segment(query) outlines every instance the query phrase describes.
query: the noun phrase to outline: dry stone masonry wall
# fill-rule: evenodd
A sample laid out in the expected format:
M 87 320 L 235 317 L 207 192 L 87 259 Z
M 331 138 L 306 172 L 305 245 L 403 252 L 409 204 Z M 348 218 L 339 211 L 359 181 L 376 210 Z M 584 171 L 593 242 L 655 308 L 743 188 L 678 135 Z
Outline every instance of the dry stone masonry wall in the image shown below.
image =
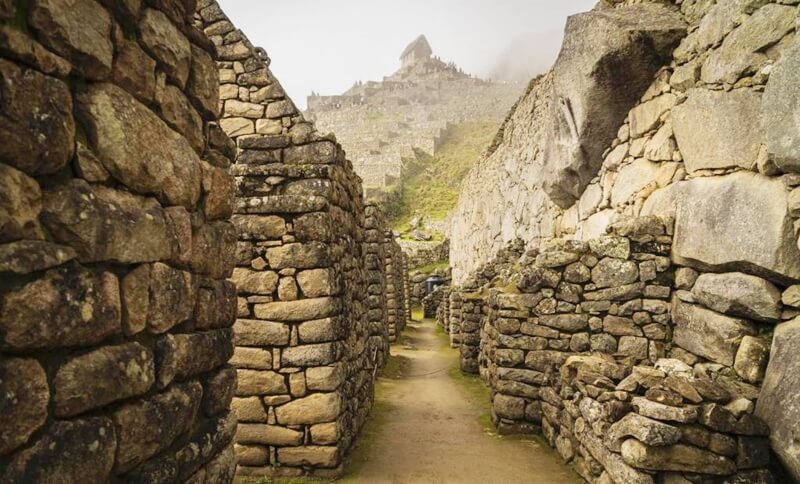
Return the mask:
M 493 281 L 476 288 L 460 288 L 462 296 L 485 308 L 481 323 L 480 358 L 492 395 L 493 419 L 501 433 L 542 432 L 546 440 L 587 482 L 780 482 L 789 478 L 771 455 L 767 415 L 779 415 L 769 394 L 771 384 L 765 379 L 774 322 L 793 317 L 796 311 L 781 306 L 781 289 L 761 278 L 737 272 L 721 273 L 700 272 L 671 262 L 672 220 L 652 216 L 621 220 L 610 227 L 610 235 L 587 241 L 556 239 L 528 252 L 510 269 L 502 269 Z M 473 345 L 461 343 L 462 368 L 474 371 Z M 782 296 L 788 301 L 794 289 L 788 289 Z
M 553 237 L 589 241 L 605 235 L 607 228 L 625 217 L 657 215 L 674 221 L 672 240 L 668 255 L 674 277 L 666 355 L 689 365 L 693 376 L 701 375 L 726 388 L 730 398 L 702 396 L 697 420 L 707 429 L 736 439 L 738 453 L 711 449 L 724 463 L 696 473 L 735 475 L 749 469 L 763 469 L 764 457 L 745 462 L 764 450 L 763 429 L 745 431 L 732 422 L 757 415 L 770 429 L 771 450 L 793 479 L 800 479 L 794 427 L 800 416 L 796 359 L 788 356 L 798 347 L 796 286 L 800 279 L 798 239 L 798 134 L 800 46 L 797 39 L 798 1 L 608 1 L 568 22 L 564 49 L 554 69 L 532 82 L 509 116 L 495 142 L 465 180 L 453 220 L 450 257 L 454 282 L 461 290 L 509 244 L 519 239 L 530 247 L 544 247 Z M 665 462 L 671 459 L 674 467 L 712 457 L 673 444 L 657 445 L 643 437 L 620 454 L 611 447 L 577 442 L 598 461 L 608 448 L 632 468 L 668 472 Z M 649 351 L 657 341 L 644 335 L 601 336 L 628 350 Z M 651 82 L 605 82 L 597 76 L 610 70 L 627 79 L 626 70 L 638 66 L 634 73 L 652 72 Z M 712 402 L 727 410 L 725 424 L 707 424 L 703 413 Z M 586 433 L 549 418 L 548 428 L 573 432 L 559 439 L 563 451 L 566 440 Z M 655 52 L 642 52 L 626 40 L 625 32 L 636 38 L 649 37 Z M 562 420 L 574 407 L 559 407 L 554 397 L 548 404 L 559 410 Z M 597 53 L 587 54 L 599 38 L 610 39 Z M 758 483 L 763 471 L 743 475 Z M 709 451 L 700 441 L 681 443 Z M 641 387 L 628 396 L 648 398 Z M 559 390 L 576 385 L 570 376 Z M 620 483 L 635 477 L 609 476 Z M 665 400 L 684 406 L 692 400 Z M 602 126 L 596 123 L 614 118 L 619 121 Z M 638 99 L 628 97 L 635 84 Z M 496 305 L 489 313 L 506 310 Z
M 361 182 L 333 135 L 321 135 L 297 110 L 269 69 L 270 61 L 263 49 L 256 48 L 236 29 L 214 1 L 200 2 L 199 22 L 219 52 L 221 126 L 236 143 L 227 148 L 237 154 L 231 170 L 236 188 L 233 222 L 239 234 L 232 281 L 237 285 L 238 301 L 233 362 L 240 379 L 233 405 L 240 422 L 235 441 L 239 475 L 260 477 L 337 476 L 343 472 L 343 458 L 366 419 L 373 400 L 373 384 L 377 370 L 388 357 L 388 341 L 403 329 L 395 318 L 404 318 L 401 285 L 402 258 L 396 243 L 387 237 L 382 215 L 373 207 L 364 207 Z
M 237 420 L 229 408 L 236 384 L 236 371 L 226 364 L 233 352 L 233 323 L 237 312 L 234 285 L 226 280 L 233 270 L 236 236 L 229 219 L 233 208 L 233 181 L 226 172 L 232 154 L 217 119 L 217 72 L 214 46 L 192 25 L 193 1 L 116 2 L 37 0 L 21 2 L 4 0 L 0 5 L 0 283 L 0 482 L 164 482 L 231 483 L 236 463 L 232 445 Z

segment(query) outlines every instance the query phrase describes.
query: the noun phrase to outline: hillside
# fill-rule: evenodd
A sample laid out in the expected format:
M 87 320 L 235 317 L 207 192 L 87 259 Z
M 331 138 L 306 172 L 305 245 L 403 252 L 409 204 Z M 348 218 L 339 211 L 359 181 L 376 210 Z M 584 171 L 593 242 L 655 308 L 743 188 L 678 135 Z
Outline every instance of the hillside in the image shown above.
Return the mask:
M 450 126 L 443 136 L 440 146 L 434 156 L 417 149 L 415 157 L 404 159 L 403 172 L 400 182 L 400 196 L 397 205 L 389 208 L 390 214 L 390 225 L 406 238 L 414 229 L 409 223 L 419 216 L 427 228 L 423 230 L 437 239 L 444 237 L 441 225 L 456 204 L 461 182 L 496 134 L 499 123 L 489 122 L 469 122 Z

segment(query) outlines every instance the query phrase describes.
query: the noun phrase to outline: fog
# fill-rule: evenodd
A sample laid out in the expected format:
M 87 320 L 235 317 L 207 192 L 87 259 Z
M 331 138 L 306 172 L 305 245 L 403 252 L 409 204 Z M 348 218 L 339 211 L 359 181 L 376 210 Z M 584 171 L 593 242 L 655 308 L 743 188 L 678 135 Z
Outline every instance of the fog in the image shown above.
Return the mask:
M 301 108 L 305 108 L 305 97 L 313 91 L 322 94 L 339 94 L 353 85 L 354 81 L 380 80 L 399 68 L 399 55 L 408 43 L 421 34 L 426 34 L 435 54 L 446 62 L 453 61 L 466 72 L 486 78 L 524 80 L 544 71 L 556 58 L 561 42 L 564 24 L 568 15 L 591 9 L 596 0 L 405 0 L 401 2 L 384 0 L 288 0 L 280 2 L 272 0 L 218 0 L 236 26 L 242 30 L 256 46 L 264 47 L 272 60 L 272 69 L 292 98 Z

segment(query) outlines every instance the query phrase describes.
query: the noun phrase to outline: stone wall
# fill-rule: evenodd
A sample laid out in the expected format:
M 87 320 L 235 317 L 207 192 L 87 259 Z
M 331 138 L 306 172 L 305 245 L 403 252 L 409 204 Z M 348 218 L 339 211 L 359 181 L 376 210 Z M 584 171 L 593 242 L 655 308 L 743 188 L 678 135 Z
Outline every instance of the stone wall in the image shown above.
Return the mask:
M 393 342 L 397 341 L 410 316 L 410 310 L 409 303 L 406 258 L 394 236 L 392 230 L 386 230 L 386 240 L 384 248 L 386 259 L 386 308 L 388 324 L 389 340 Z
M 192 24 L 192 1 L 118 2 L 33 0 L 29 2 L 0 1 L 0 287 L 0 482 L 231 482 L 236 464 L 232 444 L 237 420 L 229 408 L 238 375 L 226 363 L 233 353 L 232 329 L 236 311 L 235 289 L 227 279 L 234 265 L 235 231 L 229 220 L 233 207 L 233 183 L 226 170 L 230 163 L 229 141 L 217 124 L 217 75 L 213 46 Z
M 770 459 L 769 418 L 792 419 L 777 407 L 787 401 L 784 385 L 765 378 L 774 324 L 782 320 L 787 335 L 795 325 L 794 287 L 781 287 L 761 278 L 739 272 L 714 273 L 697 271 L 669 260 L 673 239 L 672 220 L 650 216 L 618 221 L 610 227 L 610 236 L 585 241 L 555 239 L 529 251 L 508 271 L 501 270 L 494 280 L 460 294 L 473 298 L 474 306 L 484 305 L 478 366 L 487 368 L 485 377 L 492 393 L 493 419 L 501 433 L 542 432 L 548 442 L 587 482 L 684 482 L 725 478 L 727 482 L 774 482 L 786 479 L 778 460 L 791 469 L 791 459 L 781 455 L 781 442 L 789 434 L 781 427 L 773 427 L 772 438 L 780 459 Z M 462 366 L 474 371 L 474 345 L 461 343 Z M 776 337 L 773 356 L 785 364 L 787 344 Z
M 392 264 L 394 246 L 386 240 L 382 217 L 373 207 L 364 207 L 361 182 L 333 135 L 320 135 L 295 107 L 269 69 L 270 60 L 263 49 L 255 48 L 231 23 L 213 0 L 201 1 L 199 16 L 206 34 L 216 44 L 219 55 L 221 126 L 235 142 L 236 161 L 231 170 L 237 187 L 233 221 L 238 231 L 236 263 L 232 279 L 238 287 L 238 313 L 234 328 L 236 346 L 232 361 L 238 372 L 239 384 L 232 404 L 241 422 L 236 437 L 239 476 L 306 476 L 330 477 L 342 474 L 344 456 L 365 421 L 372 404 L 374 376 L 388 355 L 388 337 L 403 329 L 392 327 L 392 304 L 402 304 L 402 296 L 392 292 L 392 278 L 400 275 Z

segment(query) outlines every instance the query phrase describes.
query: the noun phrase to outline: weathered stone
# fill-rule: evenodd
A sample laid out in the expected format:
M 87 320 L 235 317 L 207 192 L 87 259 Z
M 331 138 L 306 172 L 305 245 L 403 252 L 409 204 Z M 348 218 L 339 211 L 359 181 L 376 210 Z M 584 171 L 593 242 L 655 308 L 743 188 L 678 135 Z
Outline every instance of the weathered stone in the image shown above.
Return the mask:
M 320 297 L 293 301 L 286 301 L 255 305 L 255 314 L 257 318 L 266 320 L 290 322 L 299 322 L 324 318 L 337 315 L 340 311 L 341 307 L 341 302 L 339 299 L 330 297 Z
M 0 51 L 9 58 L 35 68 L 45 74 L 65 77 L 71 72 L 72 66 L 69 61 L 53 53 L 20 29 L 10 25 L 2 25 L 0 29 Z M 9 4 L 10 0 L 3 0 Z
M 113 82 L 135 96 L 141 101 L 145 103 L 151 102 L 155 96 L 156 82 L 155 73 L 156 61 L 147 55 L 136 42 L 124 41 L 117 48 L 118 52 L 114 60 Z
M 271 248 L 267 250 L 267 258 L 272 269 L 277 270 L 291 267 L 297 269 L 307 269 L 327 266 L 329 262 L 329 250 L 327 244 L 315 243 L 304 244 L 298 243 L 292 243 L 277 247 Z
M 58 242 L 73 247 L 82 262 L 111 261 L 126 263 L 148 262 L 168 259 L 172 255 L 175 241 L 168 230 L 165 212 L 154 199 L 139 197 L 126 192 L 97 185 L 93 186 L 80 179 L 75 179 L 67 183 L 44 193 L 42 217 L 43 223 Z
M 793 218 L 788 214 L 787 193 L 780 180 L 745 171 L 740 171 L 729 175 L 714 177 L 701 177 L 678 183 L 654 193 L 645 204 L 642 214 L 676 215 L 672 257 L 678 264 L 711 271 L 739 271 L 760 275 L 779 282 L 800 279 L 800 255 L 793 232 Z M 713 237 L 715 244 L 708 244 L 709 237 Z
M 209 53 L 198 47 L 192 44 L 192 63 L 189 77 L 187 85 L 188 94 L 193 103 L 202 113 L 208 119 L 213 119 L 217 117 L 217 104 L 219 96 L 219 71 L 213 59 Z
M 692 294 L 697 302 L 717 311 L 730 315 L 744 317 L 764 321 L 777 321 L 780 317 L 780 307 L 781 293 L 779 289 L 771 283 L 761 278 L 740 273 L 733 273 L 715 274 L 707 273 L 699 276 L 692 290 Z
M 151 351 L 138 343 L 129 343 L 121 345 L 104 347 L 81 356 L 73 357 L 58 369 L 54 381 L 55 414 L 60 417 L 73 416 L 118 400 L 141 394 L 149 390 L 155 381 L 154 358 Z
M 278 423 L 285 425 L 301 425 L 314 424 L 334 421 L 338 418 L 341 407 L 341 397 L 336 393 L 316 393 L 305 397 L 297 399 L 275 408 L 275 413 Z
M 58 79 L 43 75 L 34 70 L 21 67 L 0 58 L 0 84 L 3 90 L 3 97 L 0 103 L 0 136 L 4 141 L 0 146 L 0 160 L 18 169 L 28 175 L 35 176 L 57 172 L 67 164 L 73 154 L 75 125 L 72 116 L 72 99 L 67 85 Z M 3 169 L 2 184 L 27 185 L 19 175 Z M 37 190 L 26 195 L 30 198 L 36 198 Z M 35 209 L 37 205 L 32 205 L 31 210 Z
M 196 294 L 192 273 L 178 270 L 161 263 L 156 263 L 151 266 L 150 297 L 147 324 L 149 332 L 158 334 L 164 333 L 176 325 L 188 320 L 192 317 Z
M 237 268 L 234 269 L 231 281 L 235 284 L 240 293 L 251 294 L 271 295 L 277 287 L 278 280 L 278 276 L 275 272 L 267 271 L 254 271 L 244 268 Z
M 500 393 L 496 393 L 493 399 L 493 410 L 499 417 L 514 420 L 518 420 L 523 418 L 525 413 L 525 401 L 523 398 L 505 395 Z
M 123 90 L 111 84 L 92 84 L 77 97 L 77 114 L 87 132 L 92 148 L 107 170 L 118 180 L 137 192 L 155 195 L 170 205 L 181 205 L 191 209 L 198 202 L 202 175 L 199 158 L 185 138 L 168 127 L 165 122 Z
M 662 115 L 674 107 L 678 99 L 674 94 L 668 93 L 651 100 L 643 103 L 631 110 L 630 114 L 631 136 L 637 138 L 658 127 L 659 122 Z
M 26 443 L 32 434 L 44 424 L 48 414 L 47 409 L 50 396 L 49 389 L 45 372 L 41 365 L 34 359 L 13 358 L 2 358 L 0 362 L 0 412 L 4 417 L 4 424 L 0 429 L 0 455 L 5 455 Z
M 314 269 L 299 272 L 296 277 L 297 282 L 305 297 L 310 298 L 336 295 L 337 291 L 335 276 L 330 269 Z
M 305 446 L 301 447 L 283 447 L 278 449 L 277 454 L 278 461 L 283 465 L 292 466 L 310 466 L 326 468 L 332 468 L 337 466 L 340 460 L 339 449 L 334 446 Z
M 206 415 L 212 416 L 227 412 L 230 407 L 237 385 L 237 373 L 236 369 L 229 366 L 225 366 L 214 373 L 204 382 L 202 407 Z
M 303 432 L 275 425 L 249 424 L 238 424 L 236 439 L 238 443 L 246 443 L 279 446 L 297 446 L 302 444 L 304 435 Z
M 624 237 L 600 237 L 589 241 L 589 246 L 592 252 L 599 257 L 611 257 L 621 259 L 627 259 L 630 255 L 630 240 Z
M 592 269 L 592 281 L 598 289 L 621 286 L 635 282 L 639 277 L 638 265 L 634 262 L 610 257 L 607 257 L 600 260 L 598 264 Z
M 236 227 L 239 235 L 240 240 L 270 240 L 279 239 L 286 234 L 286 224 L 283 218 L 278 216 L 239 215 L 234 215 L 232 221 Z
M 160 87 L 156 90 L 156 101 L 159 107 L 162 119 L 173 129 L 182 135 L 189 143 L 198 154 L 203 152 L 205 145 L 203 130 L 203 120 L 180 89 L 175 86 L 168 84 Z
M 328 365 L 336 361 L 337 357 L 336 347 L 334 343 L 322 343 L 320 344 L 311 344 L 289 347 L 282 350 L 281 355 L 281 362 L 283 366 L 291 366 L 308 367 L 324 365 Z
M 673 300 L 672 317 L 675 325 L 674 334 L 674 342 L 683 348 L 712 361 L 729 366 L 733 366 L 736 352 L 744 336 L 757 334 L 752 323 L 743 319 L 727 317 L 695 305 L 688 304 L 676 298 Z
M 633 406 L 640 415 L 658 420 L 664 420 L 685 423 L 690 423 L 696 421 L 698 416 L 697 408 L 692 406 L 680 407 L 674 407 L 656 402 L 651 401 L 643 397 L 633 397 L 632 402 Z
M 35 0 L 30 7 L 29 18 L 41 41 L 57 53 L 69 59 L 77 72 L 92 80 L 104 80 L 110 76 L 114 49 L 111 39 L 112 23 L 111 15 L 97 2 L 92 0 Z
M 332 341 L 344 337 L 344 331 L 338 318 L 324 318 L 326 319 L 314 320 L 301 323 L 298 327 L 298 335 L 301 343 L 316 343 Z
M 236 391 L 236 397 L 244 397 L 256 395 L 277 395 L 284 394 L 288 392 L 285 379 L 281 374 L 271 371 L 257 371 L 240 369 L 238 372 L 238 385 Z
M 238 368 L 263 369 L 272 369 L 272 352 L 268 349 L 241 347 L 235 347 L 233 356 L 229 361 L 230 364 Z M 239 334 L 236 334 L 234 341 L 237 342 L 240 338 Z
M 119 286 L 117 278 L 111 272 L 92 272 L 79 266 L 69 265 L 49 270 L 41 277 L 3 295 L 0 311 L 0 327 L 5 332 L 3 343 L 6 348 L 25 350 L 94 345 L 113 335 L 121 333 Z
M 13 455 L 4 471 L 0 475 L 0 481 L 7 482 L 106 482 L 111 480 L 111 475 L 115 460 L 116 439 L 114 426 L 109 419 L 102 417 L 95 417 L 77 420 L 53 422 L 31 446 Z
M 234 325 L 235 339 L 236 345 L 251 346 L 279 346 L 288 345 L 289 339 L 290 329 L 288 325 L 276 322 L 244 319 L 238 319 Z
M 0 272 L 12 272 L 18 274 L 27 274 L 61 265 L 77 257 L 76 253 L 72 248 L 43 241 L 21 240 L 14 242 L 0 245 Z
M 729 92 L 712 91 L 705 89 L 696 89 L 689 92 L 687 101 L 676 107 L 672 113 L 672 121 L 678 146 L 684 159 L 687 172 L 692 173 L 698 170 L 737 167 L 754 169 L 761 142 L 757 121 L 762 96 L 755 91 L 740 89 Z
M 800 409 L 800 392 L 796 391 L 800 383 L 800 361 L 797 357 L 800 340 L 800 319 L 795 319 L 776 326 L 768 366 L 756 407 L 756 415 L 764 420 L 769 425 L 772 447 L 785 467 L 795 479 L 800 479 L 800 456 L 796 450 L 797 435 L 796 424 Z
M 192 58 L 191 44 L 176 26 L 169 19 L 165 14 L 158 10 L 152 9 L 145 9 L 139 22 L 140 37 L 143 45 L 159 62 L 161 66 L 167 74 L 179 87 L 184 88 L 189 76 Z
M 726 37 L 721 47 L 713 52 L 705 63 L 702 70 L 702 80 L 708 84 L 719 83 L 734 84 L 740 76 L 750 74 L 755 72 L 768 62 L 768 57 L 762 50 L 778 41 L 795 27 L 796 7 L 787 5 L 768 4 L 759 9 L 751 17 L 746 17 L 743 23 Z
M 168 390 L 145 399 L 125 404 L 113 413 L 113 418 L 118 439 L 117 458 L 115 472 L 125 472 L 135 467 L 169 446 L 181 435 L 191 428 L 199 409 L 202 392 L 201 386 L 197 383 L 173 385 Z
M 790 133 L 797 133 L 800 127 L 800 93 L 791 87 L 799 84 L 798 76 L 800 72 L 800 45 L 796 45 L 783 54 L 773 68 L 763 96 L 760 115 L 761 132 L 770 158 L 780 169 L 789 172 L 800 172 L 800 141 Z
M 322 366 L 318 367 L 313 367 L 306 369 L 306 383 L 308 390 L 315 391 L 334 391 L 344 380 L 344 375 L 339 366 Z
M 0 163 L 0 242 L 9 242 L 19 239 L 43 239 L 43 234 L 38 222 L 38 217 L 41 210 L 41 191 L 36 181 L 10 166 Z
M 267 414 L 262 401 L 260 397 L 249 397 L 245 398 L 233 398 L 231 405 L 231 409 L 237 416 L 239 422 L 251 422 L 266 423 L 267 419 Z
M 227 362 L 233 353 L 232 331 L 228 329 L 217 330 L 186 334 L 169 334 L 160 339 L 157 344 L 158 380 L 159 386 L 163 388 L 175 379 L 182 380 L 195 375 L 209 371 Z
M 661 471 L 666 470 L 717 475 L 731 475 L 737 470 L 734 462 L 727 458 L 699 448 L 681 444 L 677 444 L 666 447 L 660 447 L 648 446 L 634 439 L 629 439 L 622 444 L 621 451 L 623 459 L 626 463 L 636 468 Z
M 588 426 L 582 431 L 575 432 L 577 439 L 602 466 L 615 483 L 646 484 L 654 484 L 655 481 L 651 475 L 640 471 L 630 466 L 624 461 L 620 455 L 609 450 L 604 444 L 602 438 L 595 436 Z
M 191 266 L 194 271 L 215 278 L 223 278 L 230 277 L 236 261 L 236 231 L 232 224 L 222 221 L 207 223 L 192 232 Z
M 675 444 L 680 440 L 681 432 L 679 428 L 638 415 L 634 413 L 630 413 L 610 427 L 605 437 L 605 442 L 607 447 L 615 452 L 619 452 L 623 441 L 627 437 L 633 437 L 641 442 L 651 446 L 665 446 Z
M 665 62 L 667 55 L 685 33 L 686 26 L 678 15 L 660 6 L 648 4 L 611 9 L 598 10 L 570 17 L 567 24 L 563 48 L 553 71 L 553 103 L 545 155 L 546 165 L 544 187 L 551 200 L 566 209 L 576 201 L 600 166 L 602 152 L 614 138 L 620 125 L 627 113 L 651 82 L 653 74 Z M 626 59 L 626 63 L 618 64 L 614 59 Z
M 237 314 L 237 303 L 236 288 L 234 284 L 229 281 L 215 281 L 207 281 L 198 291 L 197 302 L 194 312 L 194 316 L 197 329 L 205 330 L 230 327 L 235 321 Z

